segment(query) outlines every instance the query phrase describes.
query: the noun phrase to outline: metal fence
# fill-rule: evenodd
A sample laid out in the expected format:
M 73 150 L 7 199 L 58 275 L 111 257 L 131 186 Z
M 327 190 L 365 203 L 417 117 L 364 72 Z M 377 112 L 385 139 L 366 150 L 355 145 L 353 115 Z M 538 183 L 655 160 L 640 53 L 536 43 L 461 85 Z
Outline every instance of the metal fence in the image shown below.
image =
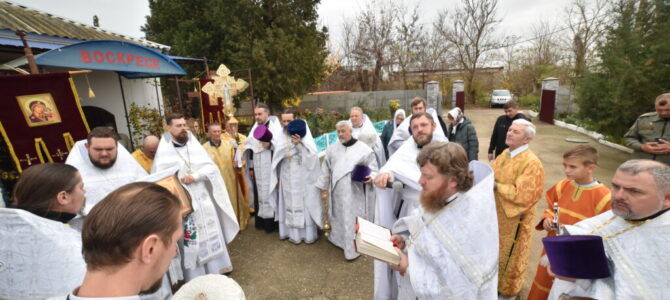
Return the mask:
M 379 108 L 388 107 L 389 100 L 398 100 L 404 109 L 409 109 L 411 100 L 415 97 L 419 96 L 425 99 L 427 94 L 426 90 L 394 90 L 390 91 L 353 92 L 323 94 L 317 94 L 305 95 L 299 107 L 313 110 L 319 108 L 326 110 L 346 110 L 354 106 L 365 106 L 371 108 Z

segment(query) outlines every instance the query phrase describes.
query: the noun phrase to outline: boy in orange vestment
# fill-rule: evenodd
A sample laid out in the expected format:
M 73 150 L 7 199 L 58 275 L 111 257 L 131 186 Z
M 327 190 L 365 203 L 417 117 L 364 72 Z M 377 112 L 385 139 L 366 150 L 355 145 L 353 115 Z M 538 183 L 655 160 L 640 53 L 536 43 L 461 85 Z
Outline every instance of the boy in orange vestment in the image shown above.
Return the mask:
M 579 145 L 565 153 L 563 165 L 567 179 L 562 180 L 547 191 L 546 196 L 548 207 L 544 214 L 542 220 L 536 225 L 536 230 L 546 230 L 549 236 L 556 236 L 556 229 L 554 225 L 554 204 L 558 203 L 559 216 L 558 221 L 559 225 L 572 225 L 583 220 L 597 215 L 611 209 L 611 191 L 601 183 L 593 178 L 593 171 L 597 168 L 598 151 L 590 145 Z M 547 268 L 541 260 L 528 296 L 529 300 L 547 299 L 554 280 L 547 272 Z M 542 256 L 546 255 L 543 248 Z

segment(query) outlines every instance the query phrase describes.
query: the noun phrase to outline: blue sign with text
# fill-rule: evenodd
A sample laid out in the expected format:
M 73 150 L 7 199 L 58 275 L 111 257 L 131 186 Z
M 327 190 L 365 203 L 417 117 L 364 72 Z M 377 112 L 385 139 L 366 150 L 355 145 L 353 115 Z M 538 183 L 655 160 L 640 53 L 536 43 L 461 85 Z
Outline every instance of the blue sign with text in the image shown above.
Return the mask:
M 97 40 L 93 41 L 87 41 L 58 48 L 36 56 L 36 63 L 39 65 L 98 70 L 116 71 L 129 78 L 150 77 L 169 75 L 182 75 L 187 74 L 179 65 L 167 56 L 154 49 L 130 42 L 114 40 Z

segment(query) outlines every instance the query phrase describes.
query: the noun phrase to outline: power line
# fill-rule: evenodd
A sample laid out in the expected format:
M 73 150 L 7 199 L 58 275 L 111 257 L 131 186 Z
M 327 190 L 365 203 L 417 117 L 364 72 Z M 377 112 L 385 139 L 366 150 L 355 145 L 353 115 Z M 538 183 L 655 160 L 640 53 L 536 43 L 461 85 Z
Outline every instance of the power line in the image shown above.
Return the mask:
M 505 44 L 505 45 L 498 48 L 499 49 L 503 47 L 506 47 L 520 44 L 529 42 L 553 35 L 559 32 L 567 30 L 571 28 L 569 25 L 564 27 L 563 27 L 542 35 L 533 37 L 528 39 L 512 43 Z M 594 20 L 603 16 L 605 15 L 598 15 L 590 19 L 581 21 L 577 24 L 579 25 L 586 24 L 586 23 Z
M 543 34 L 538 36 L 536 36 L 519 41 L 510 43 L 506 43 L 499 47 L 493 49 L 500 49 L 506 47 L 512 46 L 534 41 L 546 37 L 551 36 L 557 33 L 570 29 L 570 25 L 566 25 L 548 33 Z M 600 18 L 606 16 L 607 10 L 603 8 L 604 12 L 602 12 L 598 15 L 592 17 L 592 18 L 578 22 L 576 25 L 579 26 Z M 431 22 L 423 22 L 416 24 L 421 26 L 423 32 L 423 28 L 426 28 L 426 25 L 435 25 L 435 21 Z

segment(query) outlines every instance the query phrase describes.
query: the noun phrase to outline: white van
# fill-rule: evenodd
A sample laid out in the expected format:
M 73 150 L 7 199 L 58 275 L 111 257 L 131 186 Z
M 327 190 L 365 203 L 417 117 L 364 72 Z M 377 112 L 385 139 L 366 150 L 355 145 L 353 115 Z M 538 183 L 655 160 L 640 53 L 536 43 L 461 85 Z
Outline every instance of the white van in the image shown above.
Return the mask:
M 511 94 L 509 90 L 504 90 L 500 89 L 502 90 L 495 90 L 491 93 L 489 106 L 492 107 L 498 106 L 502 106 L 505 104 L 513 98 L 513 94 Z

